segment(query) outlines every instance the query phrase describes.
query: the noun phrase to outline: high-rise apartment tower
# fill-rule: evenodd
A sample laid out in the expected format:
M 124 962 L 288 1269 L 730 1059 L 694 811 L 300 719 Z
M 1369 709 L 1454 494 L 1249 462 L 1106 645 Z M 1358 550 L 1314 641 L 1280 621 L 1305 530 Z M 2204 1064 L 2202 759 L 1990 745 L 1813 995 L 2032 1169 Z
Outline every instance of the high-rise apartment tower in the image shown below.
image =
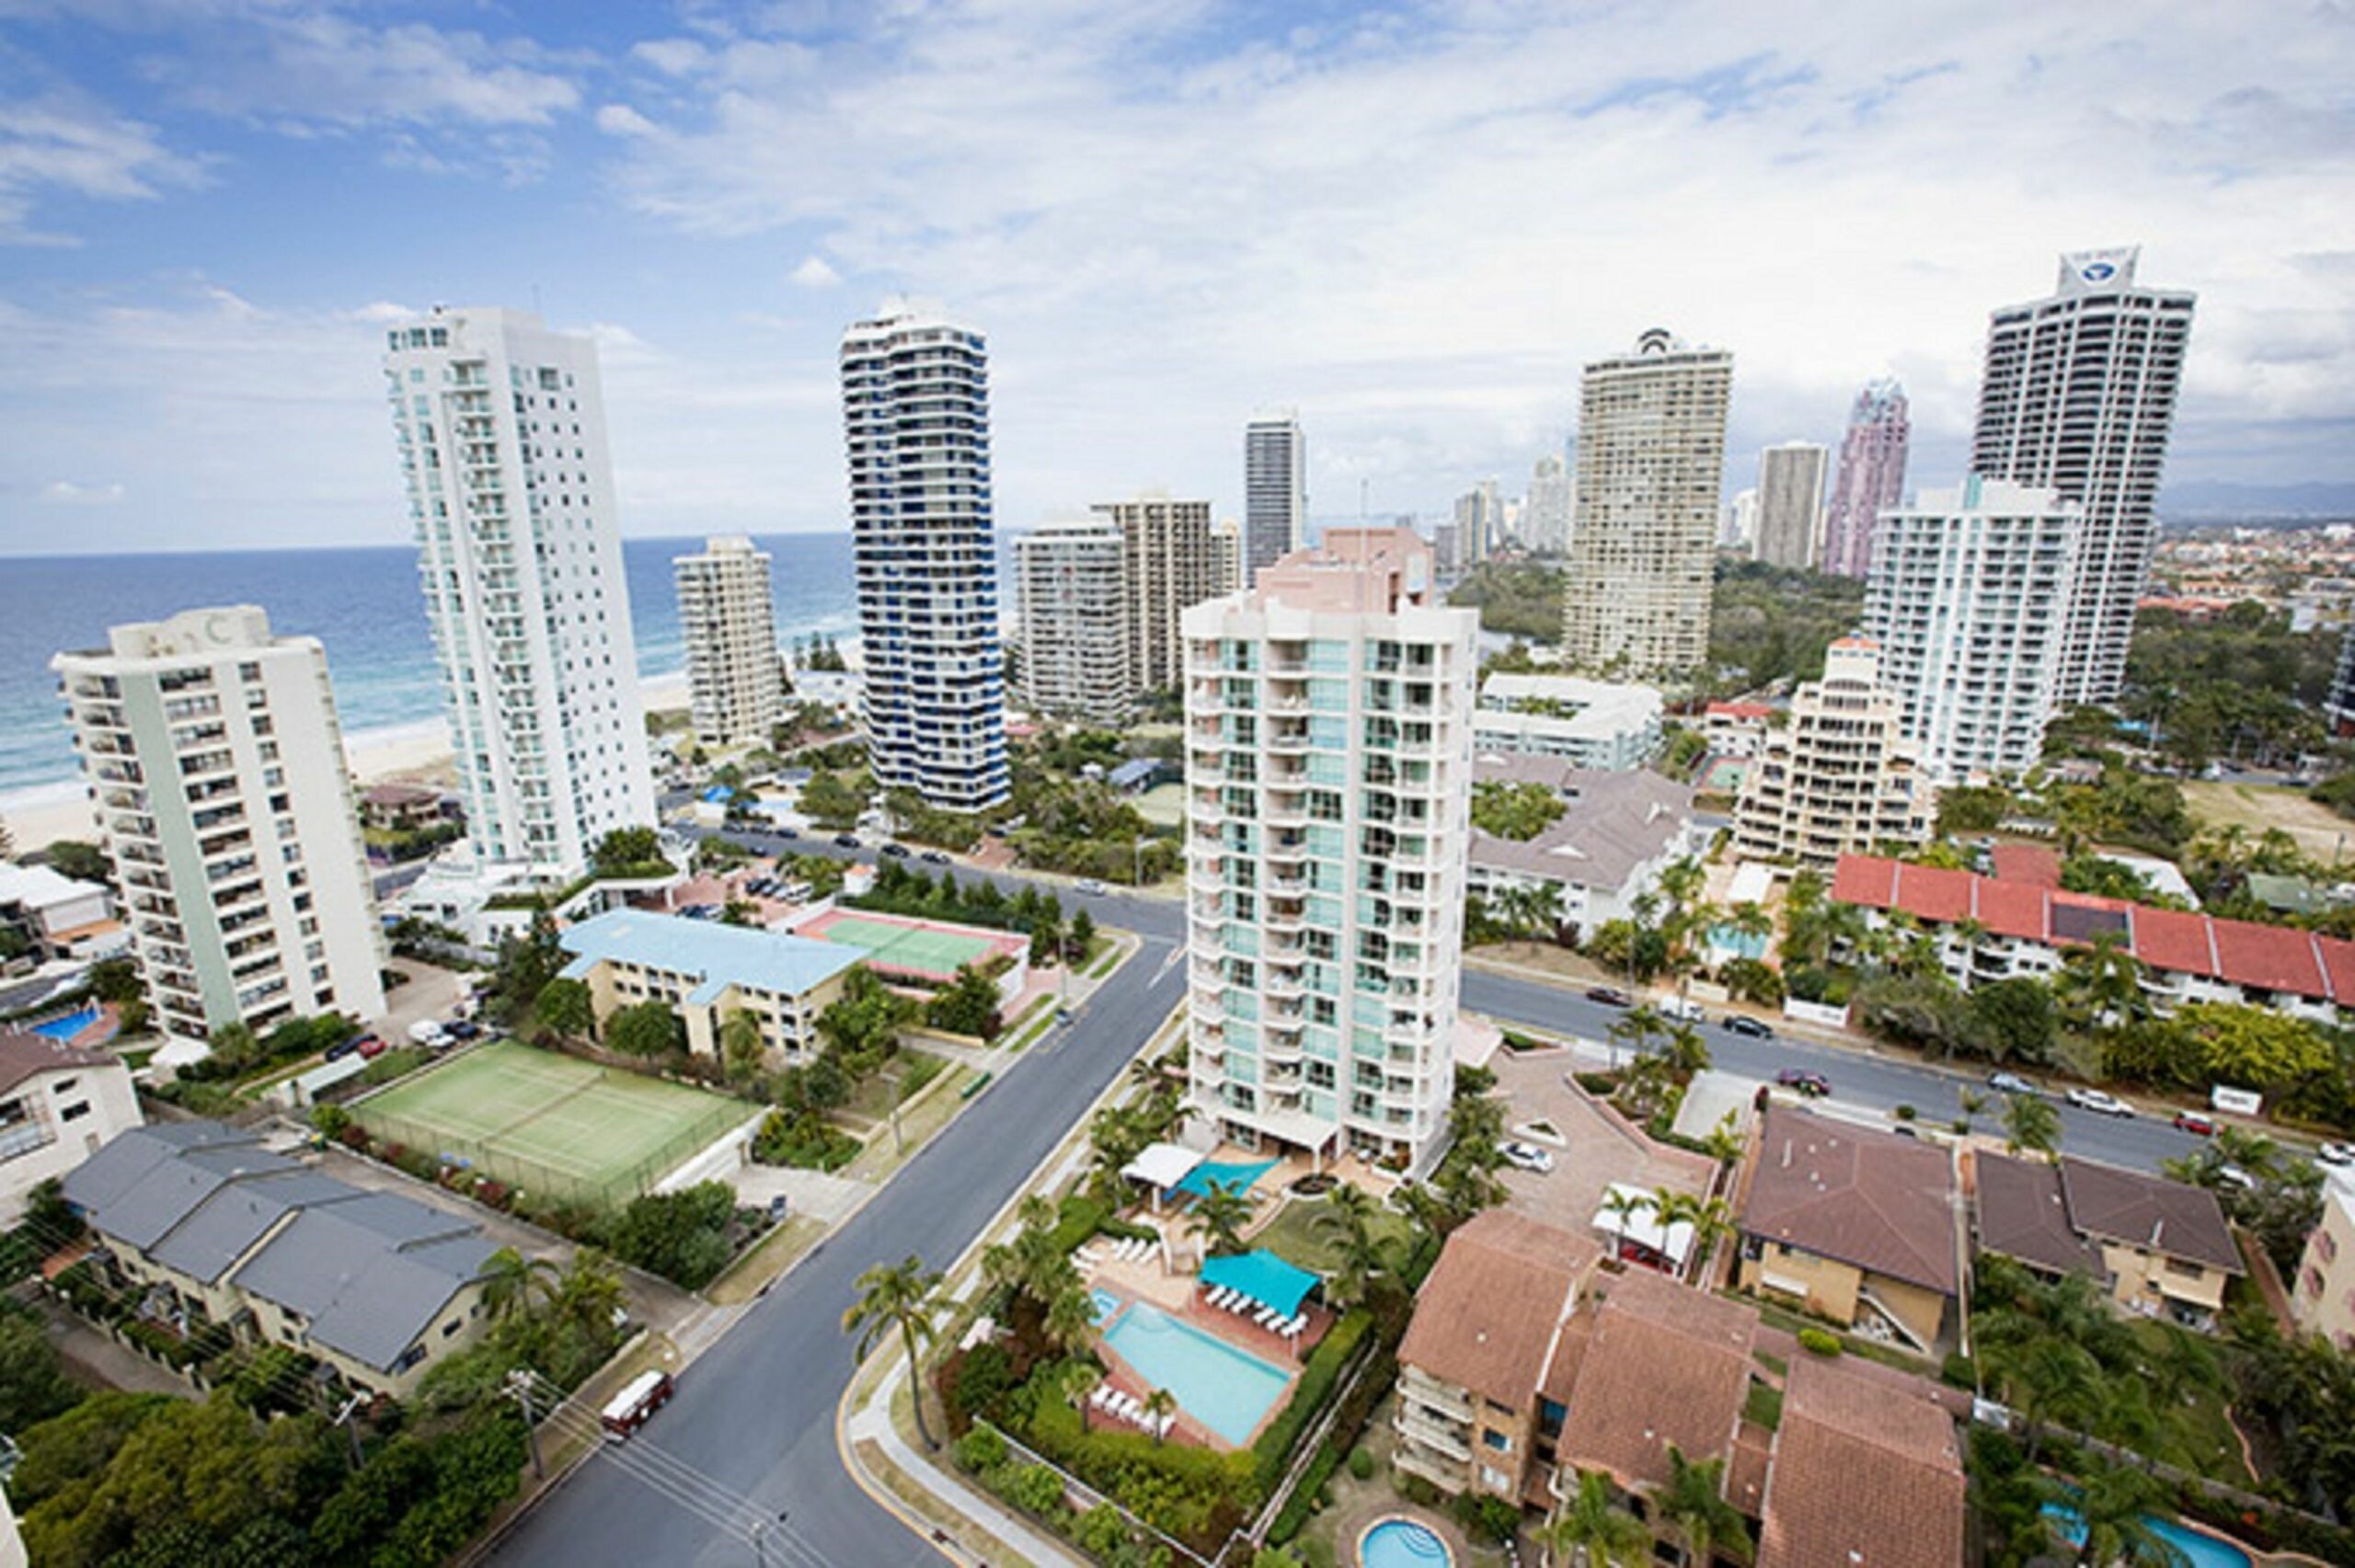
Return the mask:
M 770 556 L 741 535 L 712 537 L 702 553 L 675 557 L 673 567 L 683 635 L 687 656 L 691 713 L 696 739 L 707 747 L 766 743 L 782 715 L 786 685 L 774 621 Z
M 1247 422 L 1245 438 L 1245 580 L 1247 587 L 1258 570 L 1307 543 L 1307 478 L 1305 440 L 1296 408 L 1266 411 Z
M 870 767 L 880 786 L 913 789 L 930 806 L 951 810 L 980 810 L 1004 800 L 1009 788 L 1004 722 L 1004 674 L 994 577 L 986 346 L 982 335 L 948 320 L 936 308 L 897 303 L 845 330 L 840 351 L 856 587 L 864 660 L 864 701 Z
M 1905 394 L 1897 380 L 1885 378 L 1867 383 L 1855 400 L 1841 448 L 1837 473 L 1826 510 L 1822 569 L 1830 574 L 1851 578 L 1864 578 L 1869 567 L 1872 539 L 1878 511 L 1902 503 L 1910 438 L 1909 408 Z
M 1794 441 L 1765 448 L 1760 452 L 1755 559 L 1782 568 L 1810 569 L 1816 565 L 1824 486 L 1829 456 L 1827 449 L 1815 443 Z
M 1129 639 L 1128 667 L 1133 692 L 1175 688 L 1182 675 L 1180 617 L 1185 608 L 1238 589 L 1232 539 L 1212 522 L 1210 503 L 1147 493 L 1127 500 L 1097 504 L 1091 511 L 1117 527 L 1125 551 L 1124 619 Z
M 372 1023 L 385 1014 L 382 938 L 322 646 L 313 637 L 273 637 L 258 607 L 190 610 L 163 622 L 114 626 L 107 648 L 61 653 L 52 658 L 97 812 L 100 840 L 114 866 L 115 888 L 169 1065 L 202 1057 L 213 1031 L 236 1022 L 263 1033 L 290 1019 L 335 1010 Z
M 1443 1131 L 1452 1088 L 1467 852 L 1477 612 L 1442 605 L 1430 546 L 1405 529 L 1331 529 L 1319 547 L 1267 567 L 1254 589 L 1185 612 L 1191 1106 L 1229 1140 L 1422 1163 Z
M 1973 445 L 1973 473 L 2051 489 L 2081 508 L 2080 558 L 2070 604 L 2056 702 L 2062 706 L 2109 700 L 2120 688 L 2137 601 L 2143 589 L 2155 544 L 2154 508 L 2194 313 L 2195 294 L 2135 287 L 2139 246 L 2064 254 L 2054 294 L 1992 314 Z
M 1733 356 L 1728 351 L 1687 346 L 1663 329 L 1644 332 L 1632 352 L 1590 363 L 1584 372 L 1577 449 L 1576 521 L 1568 557 L 1563 655 L 1574 670 L 1637 678 L 1688 675 L 1706 662 L 1714 562 Z
M 525 312 L 448 308 L 389 329 L 384 372 L 419 559 L 420 585 L 442 677 L 444 703 L 472 847 L 477 862 L 522 864 L 542 878 L 567 878 L 584 867 L 596 842 L 612 829 L 653 826 L 655 811 L 594 341 L 549 330 Z
M 1017 538 L 1014 543 L 1019 639 L 1019 696 L 1032 711 L 1114 728 L 1127 721 L 1136 688 L 1132 675 L 1125 548 L 1120 526 L 1104 520 L 1051 521 Z

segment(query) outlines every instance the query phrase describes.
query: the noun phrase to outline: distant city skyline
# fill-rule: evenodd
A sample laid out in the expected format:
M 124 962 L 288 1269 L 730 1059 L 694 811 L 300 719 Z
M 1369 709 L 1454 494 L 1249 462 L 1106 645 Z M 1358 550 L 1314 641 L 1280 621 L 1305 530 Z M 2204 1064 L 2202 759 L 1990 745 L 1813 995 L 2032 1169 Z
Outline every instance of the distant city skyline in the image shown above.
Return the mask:
M 0 409 L 0 553 L 399 542 L 368 371 L 381 327 L 442 302 L 502 302 L 600 341 L 624 530 L 634 537 L 845 529 L 832 357 L 841 329 L 899 292 L 936 297 L 990 336 L 996 358 L 999 515 L 1018 526 L 1155 485 L 1242 515 L 1235 430 L 1263 402 L 1297 404 L 1315 441 L 1309 487 L 1323 515 L 1437 513 L 1482 476 L 1524 475 L 1571 423 L 1579 366 L 1663 322 L 1740 354 L 1729 447 L 1740 453 L 1791 437 L 1835 444 L 1856 385 L 1897 374 L 1913 398 L 1914 483 L 1952 484 L 1962 473 L 1988 310 L 2024 295 L 2057 252 L 2140 243 L 2149 274 L 2201 295 L 2201 323 L 2167 464 L 2170 486 L 2355 485 L 2355 273 L 2346 263 L 2355 143 L 2339 95 L 2355 41 L 2321 22 L 2251 28 L 2231 12 L 2074 14 L 2008 5 L 1926 20 L 1859 5 L 1807 24 L 1721 4 L 1569 19 L 1548 8 L 1276 13 L 1118 6 L 1024 17 L 920 6 L 825 15 L 720 4 L 681 14 L 530 6 L 478 12 L 293 0 L 279 5 L 25 8 L 0 73 L 21 113 L 0 129 L 0 313 L 15 351 Z M 1864 258 L 1826 211 L 1873 211 L 1888 241 Z M 1430 236 L 1478 230 L 1490 243 L 1453 248 Z

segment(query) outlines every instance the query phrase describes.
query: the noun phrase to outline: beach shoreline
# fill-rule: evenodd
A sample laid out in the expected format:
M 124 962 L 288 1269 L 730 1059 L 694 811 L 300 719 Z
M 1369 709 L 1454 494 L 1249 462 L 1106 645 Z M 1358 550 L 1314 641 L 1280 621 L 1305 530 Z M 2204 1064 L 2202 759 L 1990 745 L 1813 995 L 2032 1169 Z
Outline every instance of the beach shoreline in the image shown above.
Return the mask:
M 416 783 L 448 788 L 455 784 L 454 757 L 444 719 L 438 718 L 348 735 L 343 745 L 355 788 L 362 790 L 385 782 Z M 17 855 L 23 856 L 60 840 L 95 841 L 98 830 L 85 784 L 75 779 L 32 786 L 0 796 L 0 824 L 5 824 Z M 689 692 L 684 673 L 644 679 L 640 686 L 642 704 L 649 714 L 685 710 Z

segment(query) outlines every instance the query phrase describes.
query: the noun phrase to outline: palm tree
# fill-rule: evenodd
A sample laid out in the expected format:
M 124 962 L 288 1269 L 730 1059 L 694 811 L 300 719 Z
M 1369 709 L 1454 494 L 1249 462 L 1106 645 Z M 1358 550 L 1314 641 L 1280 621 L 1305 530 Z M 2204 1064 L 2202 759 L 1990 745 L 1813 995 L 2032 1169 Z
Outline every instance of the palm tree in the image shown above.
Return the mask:
M 1206 1242 L 1208 1253 L 1214 1255 L 1242 1251 L 1240 1230 L 1251 1217 L 1251 1202 L 1244 1193 L 1214 1183 L 1196 1200 L 1188 1224 L 1192 1234 Z
M 1708 1047 L 1697 1028 L 1690 1021 L 1680 1021 L 1669 1029 L 1663 1056 L 1671 1073 L 1687 1078 L 1709 1069 L 1712 1059 Z
M 1042 1325 L 1045 1335 L 1058 1347 L 1068 1354 L 1079 1348 L 1095 1329 L 1094 1299 L 1074 1275 L 1067 1288 L 1059 1290 L 1049 1299 Z
M 519 1316 L 528 1318 L 534 1315 L 534 1298 L 544 1301 L 556 1299 L 557 1270 L 554 1264 L 545 1258 L 527 1258 L 512 1246 L 498 1250 L 484 1261 L 481 1291 L 486 1309 L 494 1322 Z
M 758 1070 L 765 1048 L 759 1019 L 747 1009 L 738 1008 L 729 1013 L 719 1028 L 719 1042 L 722 1062 L 730 1082 L 748 1081 Z
M 1334 1236 L 1338 1261 L 1335 1276 L 1327 1288 L 1327 1295 L 1336 1307 L 1348 1308 L 1365 1299 L 1373 1278 L 1382 1271 L 1383 1259 L 1371 1224 L 1378 1208 L 1371 1196 L 1360 1188 L 1345 1184 L 1336 1188 L 1328 1199 L 1327 1211 L 1317 1216 L 1316 1228 Z
M 2026 1425 L 2026 1455 L 2032 1463 L 2037 1459 L 2047 1423 L 2054 1418 L 2072 1419 L 2097 1405 L 2104 1384 L 2098 1362 L 2083 1347 L 2051 1333 L 2039 1333 L 2015 1343 L 1982 1344 L 1982 1353 L 2001 1378 L 2007 1400 L 2016 1406 Z
M 1684 1550 L 1687 1562 L 1707 1565 L 1722 1554 L 1746 1563 L 1752 1560 L 1752 1546 L 1741 1514 L 1723 1496 L 1723 1459 L 1689 1460 L 1673 1443 L 1669 1447 L 1670 1480 L 1657 1496 L 1658 1511 Z
M 1651 1042 L 1665 1033 L 1668 1027 L 1666 1020 L 1655 1006 L 1647 1002 L 1629 1009 L 1607 1027 L 1606 1034 L 1614 1045 L 1626 1044 L 1634 1059 L 1641 1059 L 1648 1055 Z
M 1177 1402 L 1173 1395 L 1165 1388 L 1152 1388 L 1143 1401 L 1143 1410 L 1152 1423 L 1155 1442 L 1157 1447 L 1163 1442 L 1166 1433 L 1164 1419 L 1175 1413 Z
M 2120 1563 L 2149 1568 L 2176 1568 L 2182 1556 L 2154 1527 L 2153 1518 L 2172 1518 L 2172 1489 L 2153 1475 L 2131 1466 L 2090 1459 L 2079 1468 L 2078 1488 L 2069 1503 L 2083 1533 L 2074 1561 L 2084 1568 L 2112 1568 Z
M 844 1332 L 856 1335 L 857 1355 L 863 1359 L 884 1335 L 897 1331 L 906 1353 L 919 1434 L 928 1448 L 937 1448 L 925 1423 L 920 1364 L 922 1349 L 935 1338 L 937 1318 L 946 1306 L 939 1294 L 943 1276 L 926 1271 L 920 1256 L 912 1253 L 899 1265 L 873 1265 L 855 1281 L 859 1297 L 843 1314 Z
M 579 1248 L 557 1283 L 550 1300 L 557 1314 L 594 1335 L 612 1332 L 616 1311 L 626 1308 L 626 1299 L 621 1272 L 605 1252 L 592 1245 Z
M 2040 1153 L 2050 1160 L 2056 1156 L 2062 1137 L 2061 1116 L 2049 1101 L 2037 1094 L 2015 1094 L 2008 1096 L 2003 1115 L 2007 1150 L 2014 1153 L 2028 1151 Z
M 1735 1112 L 1729 1110 L 1702 1139 L 1706 1152 L 1721 1165 L 1729 1166 L 1740 1159 L 1745 1147 L 1744 1139 L 1737 1128 Z
M 1641 1522 L 1615 1503 L 1609 1482 L 1598 1471 L 1580 1471 L 1576 1492 L 1562 1504 L 1552 1519 L 1534 1532 L 1535 1542 L 1567 1568 L 1574 1552 L 1581 1553 L 1588 1568 L 1633 1568 L 1648 1559 L 1653 1539 Z
M 2054 989 L 2063 1012 L 2079 1029 L 2092 1034 L 2124 1026 L 2143 1015 L 2148 1009 L 2142 988 L 2142 964 L 2127 948 L 2121 933 L 2105 931 L 2096 934 L 2090 945 L 2070 951 Z
M 1090 1429 L 1088 1398 L 1101 1381 L 1101 1374 L 1094 1365 L 1083 1359 L 1074 1359 L 1063 1364 L 1054 1375 L 1056 1392 L 1064 1402 L 1074 1407 L 1079 1417 L 1083 1435 Z
M 1614 1185 L 1606 1189 L 1601 1207 L 1603 1213 L 1612 1219 L 1614 1229 L 1613 1256 L 1617 1257 L 1623 1250 L 1626 1225 L 1631 1217 L 1652 1207 L 1654 1201 L 1651 1196 L 1631 1187 Z

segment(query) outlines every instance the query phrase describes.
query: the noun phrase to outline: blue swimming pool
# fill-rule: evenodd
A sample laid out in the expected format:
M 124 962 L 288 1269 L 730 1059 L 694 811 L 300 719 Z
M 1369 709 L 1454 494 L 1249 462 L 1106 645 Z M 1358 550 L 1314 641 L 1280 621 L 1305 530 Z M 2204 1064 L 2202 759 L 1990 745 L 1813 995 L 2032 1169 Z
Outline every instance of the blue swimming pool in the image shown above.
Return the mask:
M 2241 1548 L 2218 1537 L 2147 1515 L 2145 1520 L 2159 1537 L 2174 1547 L 2188 1568 L 2252 1568 L 2253 1559 Z M 2048 1504 L 2043 1512 L 2060 1522 L 2062 1534 L 2072 1546 L 2083 1546 L 2085 1532 L 2072 1509 L 2061 1504 Z
M 1168 1391 L 1187 1413 L 1223 1439 L 1238 1447 L 1247 1443 L 1261 1418 L 1289 1385 L 1289 1374 L 1142 1300 L 1124 1311 L 1103 1335 L 1103 1343 L 1149 1385 Z
M 1428 1528 L 1409 1520 L 1394 1518 L 1378 1522 L 1360 1539 L 1359 1555 L 1362 1568 L 1446 1568 L 1452 1562 L 1452 1554 L 1443 1541 Z
M 1090 1291 L 1093 1307 L 1093 1321 L 1098 1324 L 1105 1322 L 1118 1310 L 1121 1303 L 1120 1297 L 1106 1289 L 1098 1288 Z
M 1205 1162 L 1198 1165 L 1171 1189 L 1172 1193 L 1200 1196 L 1206 1193 L 1214 1185 L 1222 1190 L 1233 1192 L 1246 1191 L 1280 1162 L 1273 1160 L 1254 1162 Z
M 1753 959 L 1762 958 L 1768 947 L 1770 938 L 1764 933 L 1745 933 L 1733 926 L 1721 924 L 1711 928 L 1708 939 L 1711 946 Z
M 100 1009 L 94 1004 L 75 1013 L 34 1026 L 34 1033 L 57 1040 L 71 1041 L 100 1018 Z

